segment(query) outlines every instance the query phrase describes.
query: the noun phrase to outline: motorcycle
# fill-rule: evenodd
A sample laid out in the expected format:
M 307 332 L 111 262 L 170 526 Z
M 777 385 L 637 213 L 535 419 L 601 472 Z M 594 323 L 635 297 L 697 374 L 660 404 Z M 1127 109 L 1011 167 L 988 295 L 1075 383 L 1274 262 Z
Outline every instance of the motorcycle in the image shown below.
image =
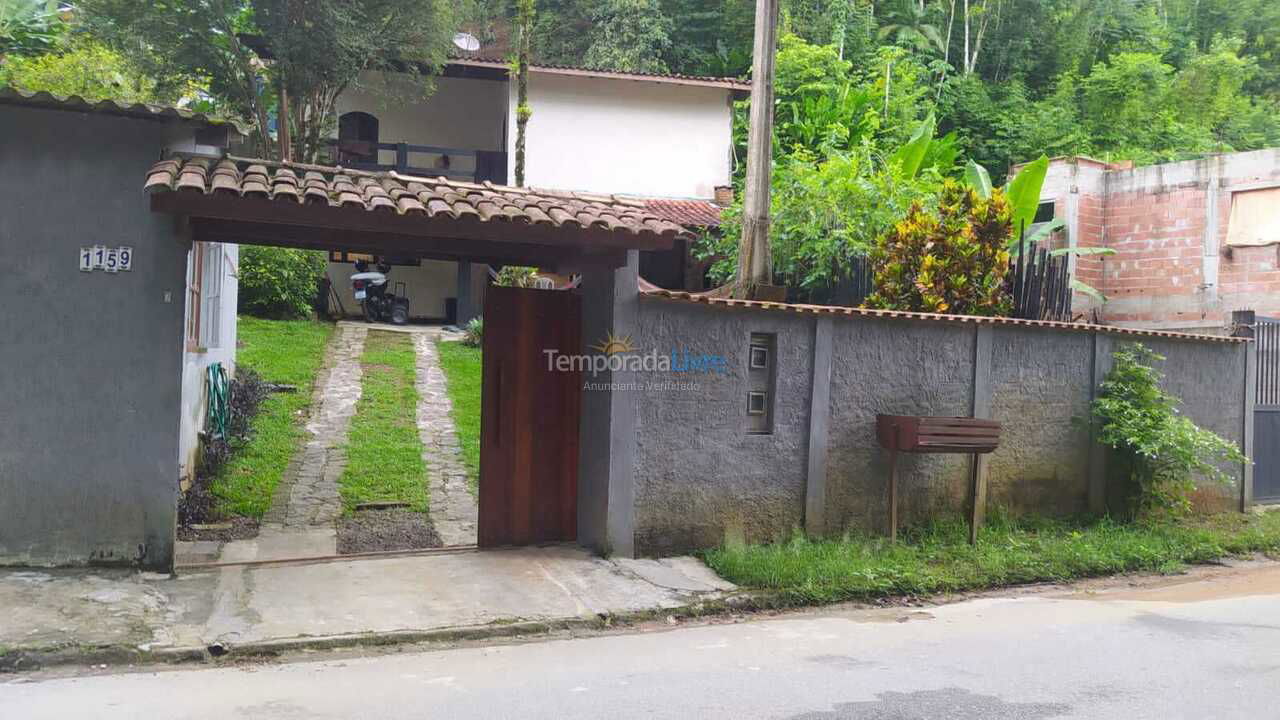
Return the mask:
M 354 297 L 361 305 L 365 322 L 390 322 L 397 325 L 405 325 L 408 320 L 408 298 L 404 296 L 404 283 L 397 283 L 398 294 L 387 292 L 388 276 L 391 269 L 389 264 L 379 261 L 376 271 L 370 271 L 366 261 L 361 260 L 356 263 L 356 273 L 351 276 Z

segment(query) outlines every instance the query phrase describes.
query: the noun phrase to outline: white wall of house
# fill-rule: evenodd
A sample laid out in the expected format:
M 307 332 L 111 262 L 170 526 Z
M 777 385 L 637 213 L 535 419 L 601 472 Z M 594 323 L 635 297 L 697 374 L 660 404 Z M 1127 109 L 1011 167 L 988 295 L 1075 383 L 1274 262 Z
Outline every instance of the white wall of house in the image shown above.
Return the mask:
M 181 479 L 191 479 L 198 461 L 199 435 L 204 429 L 208 402 L 206 368 L 216 362 L 222 363 L 230 376 L 234 376 L 236 356 L 239 247 L 233 244 L 208 244 L 204 246 L 204 275 L 201 282 L 201 337 L 199 349 L 183 348 L 182 386 L 179 443 L 179 470 Z M 189 291 L 185 296 L 185 319 L 190 324 L 195 298 Z M 192 282 L 191 274 L 192 256 L 188 252 L 188 283 Z
M 413 96 L 403 88 L 396 89 L 394 96 L 384 97 L 371 91 L 383 83 L 378 77 L 367 76 L 361 86 L 344 92 L 337 100 L 338 115 L 353 111 L 364 111 L 379 119 L 379 141 L 386 143 L 403 143 L 475 150 L 501 151 L 504 147 L 505 125 L 507 121 L 507 83 L 502 81 L 444 77 L 434 78 L 435 91 L 423 101 L 407 102 L 403 98 Z M 474 171 L 473 158 L 453 157 L 452 169 L 460 171 Z M 382 151 L 378 162 L 391 165 L 395 160 L 394 152 Z M 411 164 L 418 165 L 432 158 L 416 155 L 410 158 Z
M 416 320 L 443 320 L 446 316 L 446 298 L 457 298 L 457 263 L 450 261 L 429 260 L 423 259 L 420 266 L 393 266 L 389 278 L 392 292 L 396 290 L 395 284 L 399 282 L 405 283 L 404 291 L 410 302 L 410 317 Z M 343 304 L 341 309 L 330 299 L 330 313 L 336 315 L 344 311 L 347 316 L 356 317 L 361 314 L 360 305 L 354 298 L 350 277 L 356 272 L 353 263 L 332 262 L 328 264 L 327 273 Z M 480 263 L 472 263 L 472 297 L 478 311 L 483 297 L 483 289 L 487 282 L 487 266 Z
M 526 186 L 664 197 L 713 198 L 715 186 L 730 184 L 732 117 L 730 90 L 613 78 L 599 78 L 533 73 L 529 77 L 529 102 L 532 112 L 526 139 Z M 508 107 L 508 168 L 514 183 L 515 107 L 515 83 L 511 83 Z

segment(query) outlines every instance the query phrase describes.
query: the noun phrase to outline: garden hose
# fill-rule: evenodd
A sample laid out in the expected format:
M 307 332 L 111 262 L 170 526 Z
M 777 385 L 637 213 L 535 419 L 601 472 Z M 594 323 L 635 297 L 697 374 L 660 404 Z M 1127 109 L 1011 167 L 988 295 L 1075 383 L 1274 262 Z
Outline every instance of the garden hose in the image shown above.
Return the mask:
M 226 370 L 220 362 L 215 362 L 206 367 L 208 391 L 208 400 L 207 423 L 212 432 L 212 436 L 225 438 L 227 434 L 230 416 L 229 400 L 230 388 Z

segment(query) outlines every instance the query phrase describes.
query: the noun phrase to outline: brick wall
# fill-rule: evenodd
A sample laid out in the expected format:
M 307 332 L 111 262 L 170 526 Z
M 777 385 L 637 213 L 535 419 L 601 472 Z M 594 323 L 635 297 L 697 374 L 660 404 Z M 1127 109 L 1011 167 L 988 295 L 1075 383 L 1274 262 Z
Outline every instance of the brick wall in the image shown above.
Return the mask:
M 1249 308 L 1265 315 L 1280 315 L 1280 257 L 1277 246 L 1225 249 L 1233 192 L 1280 184 L 1280 148 L 1139 168 L 1122 168 L 1087 158 L 1061 158 L 1053 160 L 1041 197 L 1054 200 L 1057 214 L 1069 223 L 1064 242 L 1083 247 L 1110 247 L 1116 254 L 1107 256 L 1081 256 L 1076 259 L 1075 278 L 1100 290 L 1108 299 L 1102 306 L 1081 293 L 1075 299 L 1075 309 L 1110 324 L 1163 329 L 1194 329 L 1213 332 L 1224 328 L 1232 310 Z

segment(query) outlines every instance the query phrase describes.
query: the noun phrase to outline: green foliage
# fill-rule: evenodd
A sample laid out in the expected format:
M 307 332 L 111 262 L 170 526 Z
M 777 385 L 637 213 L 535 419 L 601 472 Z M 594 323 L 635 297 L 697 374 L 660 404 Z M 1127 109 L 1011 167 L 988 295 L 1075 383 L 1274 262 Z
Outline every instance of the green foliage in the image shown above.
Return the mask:
M 325 272 L 326 262 L 324 252 L 295 249 L 244 245 L 240 252 L 238 308 L 240 312 L 261 317 L 277 319 L 302 318 L 308 316 L 316 298 L 318 278 Z
M 322 362 L 325 348 L 333 329 L 333 324 L 311 321 L 277 321 L 240 316 L 237 327 L 237 366 L 254 370 L 266 381 L 297 386 L 296 393 L 273 393 L 266 398 L 252 422 L 247 444 L 237 449 L 215 478 L 211 487 L 220 514 L 262 517 L 270 507 L 276 485 L 300 444 L 314 382 Z
M 668 68 L 664 58 L 671 46 L 672 21 L 662 13 L 658 0 L 599 0 L 591 14 L 594 39 L 584 55 L 584 63 L 590 67 L 600 67 L 640 73 L 666 73 Z
M 1036 214 L 1040 200 L 1040 195 L 1047 172 L 1049 163 L 1047 156 L 1041 155 L 1038 159 L 1024 166 L 1007 185 L 1006 192 L 1010 210 L 1010 221 L 1015 235 L 1030 227 Z
M 0 61 L 12 56 L 31 56 L 43 54 L 54 48 L 66 26 L 58 12 L 59 4 L 56 0 L 0 0 Z
M 454 5 L 446 0 L 310 0 L 304 4 L 290 0 L 172 0 L 161 3 L 144 3 L 133 0 L 79 0 L 77 10 L 92 35 L 127 57 L 163 85 L 203 85 L 224 111 L 247 118 L 254 126 L 257 151 L 267 158 L 281 154 L 269 131 L 269 114 L 276 106 L 275 89 L 283 84 L 290 94 L 290 123 L 296 159 L 311 160 L 336 122 L 336 97 L 373 71 L 396 71 L 397 82 L 373 84 L 369 89 L 380 95 L 410 94 L 425 98 L 431 86 L 414 78 L 425 67 L 438 67 L 445 59 L 455 27 Z M 243 39 L 246 34 L 260 37 L 274 58 L 267 64 Z
M 426 512 L 428 504 L 426 467 L 423 458 L 423 447 L 416 421 L 418 398 L 415 382 L 416 354 L 411 336 L 401 333 L 382 331 L 369 331 L 362 355 L 361 395 L 349 427 L 345 450 L 348 460 L 338 483 L 344 511 L 351 514 L 358 504 L 369 502 L 405 502 L 412 511 Z
M 493 282 L 495 286 L 507 287 L 526 288 L 532 287 L 538 275 L 538 270 L 534 267 L 508 265 L 501 268 Z
M 441 368 L 445 375 L 453 420 L 461 453 L 468 472 L 469 488 L 473 495 L 477 493 L 480 447 L 482 369 L 482 355 L 480 350 L 457 342 L 438 341 L 436 345 Z
M 464 346 L 478 348 L 482 346 L 483 338 L 483 317 L 474 317 L 466 325 L 464 331 L 464 336 L 461 341 Z
M 159 93 L 155 80 L 139 72 L 122 56 L 103 45 L 79 35 L 55 51 L 26 57 L 9 57 L 0 68 L 0 85 L 11 85 L 31 91 L 45 91 L 59 95 L 77 95 L 91 99 L 111 99 L 127 102 L 172 102 L 174 95 Z
M 865 255 L 884 232 L 917 200 L 930 198 L 940 184 L 937 173 L 930 169 L 914 178 L 904 179 L 869 146 L 864 144 L 847 151 L 834 151 L 823 157 L 803 149 L 777 158 L 772 173 L 770 239 L 775 271 L 788 286 L 810 289 L 827 287 L 848 276 L 854 258 Z M 741 232 L 742 210 L 741 197 L 724 213 L 722 232 L 702 237 L 697 248 L 703 258 L 716 258 L 710 273 L 717 282 L 726 282 L 736 270 L 737 239 Z
M 1207 563 L 1228 556 L 1280 552 L 1280 512 L 1256 516 L 1231 513 L 1192 520 L 1123 524 L 1110 520 L 1054 520 L 1030 517 L 1015 518 L 1004 512 L 990 513 L 975 545 L 968 545 L 966 525 L 956 517 L 942 518 L 920 527 L 908 528 L 901 542 L 891 543 L 886 538 L 852 534 L 841 539 L 812 541 L 798 535 L 790 540 L 767 545 L 729 546 L 704 553 L 708 565 L 723 577 L 743 587 L 774 591 L 775 601 L 785 604 L 816 604 L 902 595 L 915 596 L 968 591 L 1040 582 L 1055 582 L 1135 571 L 1172 573 L 1188 564 Z
M 971 188 L 949 180 L 944 184 L 936 209 L 931 209 L 918 202 L 912 206 L 907 216 L 883 236 L 871 254 L 876 290 L 866 301 L 866 307 L 898 310 L 975 315 L 1007 315 L 1011 310 L 1011 297 L 1005 287 L 1010 257 L 1007 247 L 1011 233 L 1010 208 L 1002 190 L 995 190 L 989 199 L 982 198 Z
M 1101 393 L 1093 405 L 1093 414 L 1098 424 L 1098 441 L 1118 451 L 1128 473 L 1131 508 L 1135 514 L 1162 513 L 1181 515 L 1191 511 L 1190 493 L 1195 489 L 1196 476 L 1218 483 L 1231 483 L 1231 476 L 1222 470 L 1224 466 L 1248 462 L 1235 444 L 1197 425 L 1177 411 L 1179 400 L 1160 387 L 1163 376 L 1153 365 L 1165 359 L 1139 343 L 1117 350 L 1113 355 L 1113 365 L 1101 386 Z

